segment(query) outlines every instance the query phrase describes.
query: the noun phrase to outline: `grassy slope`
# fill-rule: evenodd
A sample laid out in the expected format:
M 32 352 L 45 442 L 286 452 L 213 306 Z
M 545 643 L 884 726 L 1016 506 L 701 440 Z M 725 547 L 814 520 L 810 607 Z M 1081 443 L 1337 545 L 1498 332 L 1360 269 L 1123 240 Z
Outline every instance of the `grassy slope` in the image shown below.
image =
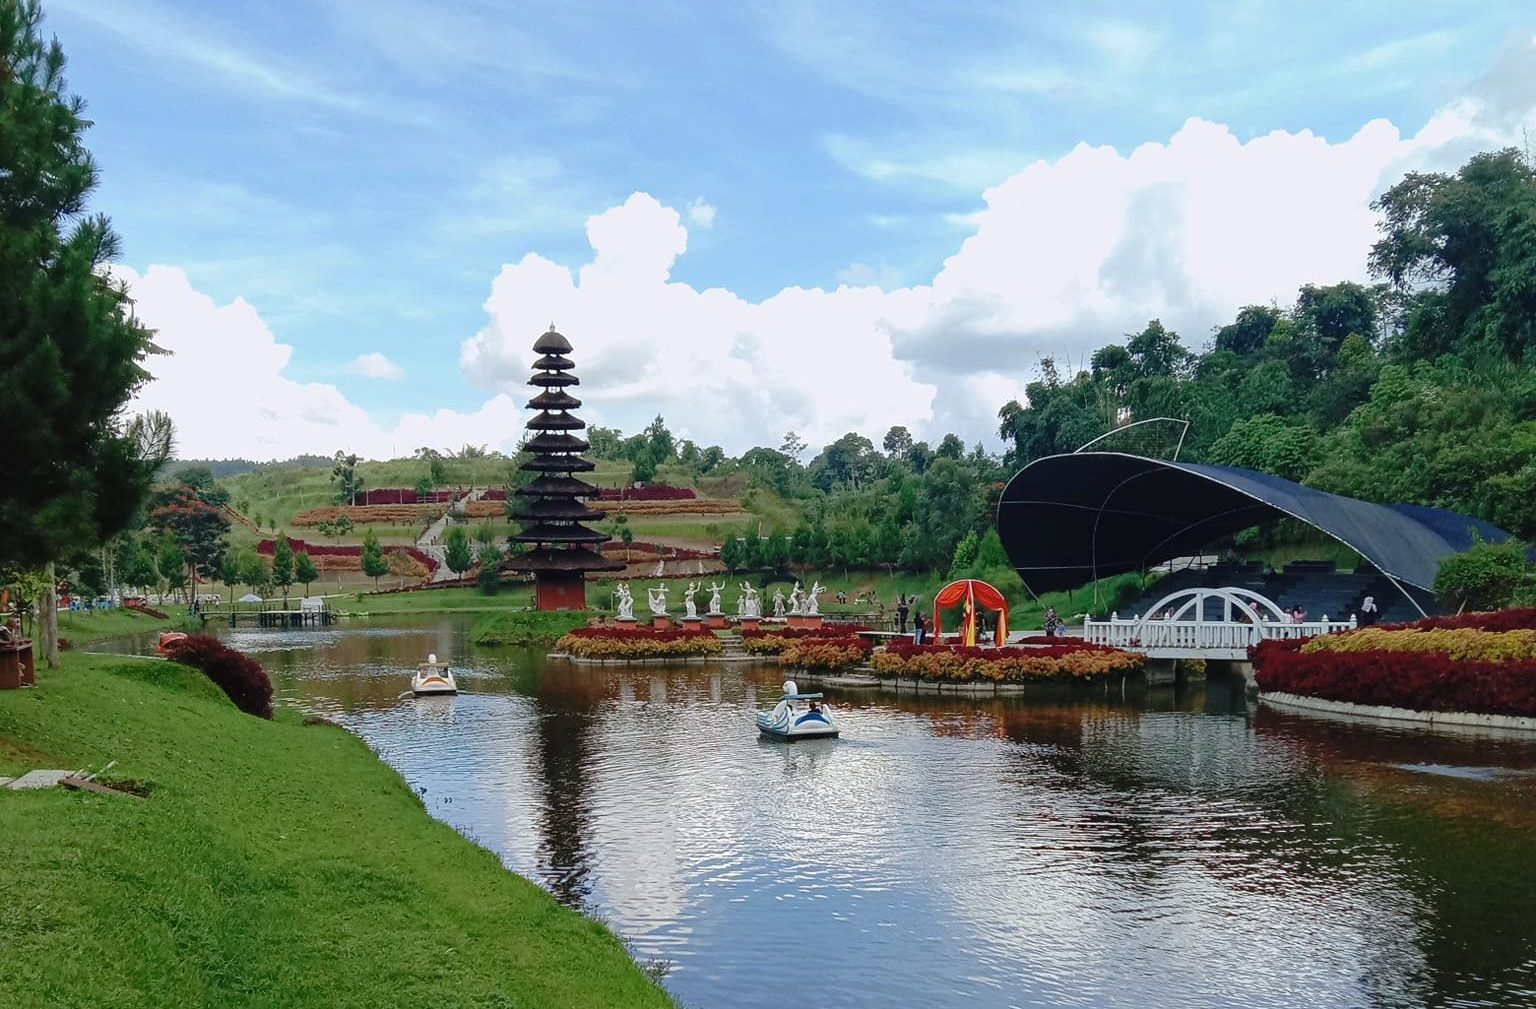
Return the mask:
M 496 596 L 486 596 L 474 588 L 451 588 L 385 595 L 366 595 L 359 598 L 338 598 L 331 603 L 337 609 L 357 614 L 378 615 L 396 613 L 500 611 L 527 609 L 532 606 L 532 589 L 526 585 L 506 586 Z
M 76 646 L 109 637 L 169 629 L 181 629 L 185 621 L 186 605 L 167 605 L 160 608 L 169 618 L 164 620 L 139 612 L 123 609 L 96 611 L 83 611 L 61 610 L 59 616 L 60 637 Z
M 531 883 L 503 870 L 496 858 L 430 818 L 407 786 L 355 738 L 330 726 L 305 726 L 287 709 L 271 724 L 239 713 L 199 675 L 169 663 L 70 655 L 64 669 L 43 675 L 36 690 L 0 693 L 0 772 L 31 766 L 73 767 L 119 760 L 113 773 L 151 781 L 155 790 L 146 802 L 62 792 L 0 793 L 0 831 L 8 852 L 0 883 L 0 932 L 9 938 L 0 975 L 0 1006 L 206 1006 L 367 1007 L 446 1005 L 491 1007 L 666 1006 L 670 1001 L 628 959 L 620 944 L 599 925 L 566 910 Z

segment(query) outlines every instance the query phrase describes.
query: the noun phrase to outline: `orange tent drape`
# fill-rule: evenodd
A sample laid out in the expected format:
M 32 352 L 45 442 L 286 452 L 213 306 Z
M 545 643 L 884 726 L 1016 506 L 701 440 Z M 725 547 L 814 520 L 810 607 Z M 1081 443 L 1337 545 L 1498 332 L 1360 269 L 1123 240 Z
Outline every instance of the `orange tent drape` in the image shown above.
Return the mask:
M 995 587 L 983 581 L 966 579 L 947 584 L 934 598 L 932 628 L 933 637 L 936 641 L 942 632 L 940 610 L 964 603 L 966 608 L 961 631 L 964 644 L 974 644 L 976 640 L 975 623 L 975 613 L 978 606 L 998 613 L 994 638 L 995 644 L 1004 645 L 1007 637 L 1007 617 L 1008 609 L 1006 599 Z

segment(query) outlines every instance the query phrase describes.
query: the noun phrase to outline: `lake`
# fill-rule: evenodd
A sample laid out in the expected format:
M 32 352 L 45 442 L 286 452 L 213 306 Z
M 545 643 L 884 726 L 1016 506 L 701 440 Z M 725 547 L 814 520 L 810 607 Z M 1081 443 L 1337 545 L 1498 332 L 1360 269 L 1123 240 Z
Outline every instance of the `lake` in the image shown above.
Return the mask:
M 546 661 L 541 654 L 472 649 L 467 618 L 429 618 L 401 626 L 345 625 L 327 630 L 223 632 L 271 671 L 279 697 L 355 730 L 419 792 L 428 809 L 572 906 L 601 917 L 630 943 L 638 959 L 670 964 L 665 984 L 686 1007 L 855 1006 L 1536 1006 L 1536 738 L 1432 734 L 1278 713 L 1249 702 L 1226 680 L 1176 693 L 1069 689 L 997 701 L 828 691 L 845 728 L 843 739 L 785 744 L 758 740 L 752 714 L 777 698 L 781 673 L 770 666 L 645 666 L 624 672 Z M 409 698 L 409 671 L 431 651 L 453 662 L 463 693 L 454 698 Z

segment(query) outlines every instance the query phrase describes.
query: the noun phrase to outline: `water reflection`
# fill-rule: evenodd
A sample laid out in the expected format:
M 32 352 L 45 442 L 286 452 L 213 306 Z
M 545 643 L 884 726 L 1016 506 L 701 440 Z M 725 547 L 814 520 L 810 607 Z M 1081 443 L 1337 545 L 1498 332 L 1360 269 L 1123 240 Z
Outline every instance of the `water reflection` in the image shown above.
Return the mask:
M 685 669 L 618 672 L 546 665 L 538 655 L 474 653 L 459 623 L 444 620 L 417 627 L 233 634 L 271 670 L 283 696 L 351 725 L 420 790 L 430 809 L 572 904 L 603 913 L 643 954 L 676 961 L 668 986 L 689 1006 L 779 1006 L 788 976 L 815 976 L 815 1004 L 1131 1006 L 1507 1006 L 1536 1004 L 1536 746 L 1529 739 L 1431 735 L 1255 710 L 1224 680 L 1176 695 L 1073 690 L 1019 701 L 876 695 L 834 696 L 850 729 L 843 740 L 783 745 L 757 739 L 750 713 L 778 688 L 774 671 Z M 452 658 L 465 692 L 456 698 L 401 699 L 411 669 L 429 650 Z

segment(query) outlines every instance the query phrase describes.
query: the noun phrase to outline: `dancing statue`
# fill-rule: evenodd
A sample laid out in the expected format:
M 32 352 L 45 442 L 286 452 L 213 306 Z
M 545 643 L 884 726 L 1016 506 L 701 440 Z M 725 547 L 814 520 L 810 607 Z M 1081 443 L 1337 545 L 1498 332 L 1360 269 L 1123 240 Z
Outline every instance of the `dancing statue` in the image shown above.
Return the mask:
M 789 604 L 789 616 L 795 616 L 802 615 L 803 611 L 804 596 L 798 579 L 793 584 L 791 591 L 788 598 Z
M 667 616 L 667 601 L 666 594 L 668 590 L 668 586 L 664 583 L 657 588 L 647 590 L 649 607 L 653 615 L 663 617 Z
M 819 595 L 824 591 L 824 587 L 818 581 L 814 581 L 813 585 L 804 598 L 802 613 L 808 616 L 819 616 Z
M 757 590 L 748 582 L 742 582 L 743 594 L 738 606 L 744 606 L 743 615 L 752 619 L 761 618 L 761 601 Z
M 748 602 L 747 596 L 745 591 L 746 583 L 743 583 L 742 587 L 743 591 L 739 594 L 736 609 L 738 618 L 744 618 L 749 615 Z
M 708 586 L 711 592 L 708 612 L 713 615 L 718 615 L 722 613 L 722 605 L 721 592 L 726 587 L 724 583 L 718 584 L 712 584 Z
M 685 611 L 684 619 L 692 620 L 697 618 L 696 606 L 694 598 L 699 589 L 698 583 L 690 583 L 683 596 Z
M 664 574 L 664 560 L 659 558 L 656 569 L 654 573 L 654 577 L 662 577 Z
M 781 619 L 785 614 L 785 597 L 781 588 L 777 588 L 773 597 L 774 607 L 774 616 Z
M 618 619 L 622 621 L 634 621 L 633 610 L 634 601 L 627 583 L 619 583 L 616 590 L 618 601 Z

